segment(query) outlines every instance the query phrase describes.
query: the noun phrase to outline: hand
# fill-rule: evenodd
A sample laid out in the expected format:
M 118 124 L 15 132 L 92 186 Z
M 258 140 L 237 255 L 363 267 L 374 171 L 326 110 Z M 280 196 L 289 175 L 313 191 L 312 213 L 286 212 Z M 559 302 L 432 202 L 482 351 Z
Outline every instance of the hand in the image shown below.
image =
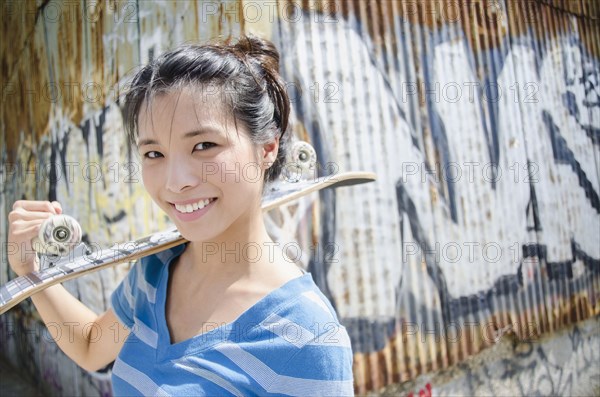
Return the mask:
M 62 208 L 59 202 L 19 200 L 14 203 L 13 209 L 8 216 L 9 225 L 7 254 L 10 266 L 15 273 L 20 276 L 39 270 L 39 261 L 32 247 L 32 239 L 37 236 L 41 225 L 47 219 L 54 215 L 62 214 Z

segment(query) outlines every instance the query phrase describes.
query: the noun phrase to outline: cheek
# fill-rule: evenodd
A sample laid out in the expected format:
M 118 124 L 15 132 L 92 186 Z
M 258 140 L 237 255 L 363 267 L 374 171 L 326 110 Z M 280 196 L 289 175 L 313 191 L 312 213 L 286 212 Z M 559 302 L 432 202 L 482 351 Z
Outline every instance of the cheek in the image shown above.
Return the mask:
M 248 189 L 251 191 L 262 190 L 263 176 L 264 173 L 261 164 L 257 162 L 252 162 L 245 165 L 242 169 L 242 178 L 245 183 L 249 184 Z
M 142 165 L 142 178 L 143 184 L 145 188 L 151 196 L 154 196 L 160 183 L 160 178 L 159 173 L 154 170 L 150 167 Z

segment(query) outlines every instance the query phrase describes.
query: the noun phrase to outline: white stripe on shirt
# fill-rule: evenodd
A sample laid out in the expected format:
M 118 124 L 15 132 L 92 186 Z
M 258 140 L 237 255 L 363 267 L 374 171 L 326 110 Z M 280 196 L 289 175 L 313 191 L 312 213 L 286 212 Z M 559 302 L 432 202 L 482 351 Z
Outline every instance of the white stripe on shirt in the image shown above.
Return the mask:
M 123 290 L 123 294 L 132 312 L 133 312 L 134 306 L 134 298 L 132 294 L 131 286 L 128 279 L 126 279 L 125 281 L 124 279 Z
M 340 396 L 353 395 L 353 380 L 348 380 L 341 381 L 333 380 L 323 380 L 307 379 L 287 376 L 278 374 L 267 365 L 253 355 L 243 350 L 239 345 L 232 343 L 223 343 L 214 348 L 233 362 L 251 377 L 264 389 L 270 393 L 277 393 L 295 396 L 320 395 Z
M 277 335 L 283 339 L 299 348 L 301 348 L 315 338 L 315 335 L 309 330 L 294 322 L 275 314 L 272 314 L 264 320 L 261 324 L 262 327 Z
M 341 330 L 345 330 L 343 326 L 338 323 L 333 321 L 322 324 L 315 323 L 320 334 L 317 338 L 313 332 L 299 324 L 275 314 L 271 314 L 267 319 L 260 323 L 261 326 L 271 332 L 297 347 L 301 348 L 307 345 L 312 346 L 351 348 L 351 342 L 346 332 L 337 332 Z
M 189 372 L 194 374 L 207 380 L 213 383 L 226 390 L 232 394 L 236 396 L 243 397 L 243 393 L 238 390 L 233 384 L 215 373 L 200 367 L 194 365 L 190 360 L 181 359 L 179 360 L 173 360 L 174 365 Z
M 153 304 L 156 302 L 156 288 L 149 283 L 147 281 L 142 273 L 142 267 L 137 265 L 137 288 L 144 292 L 149 302 Z
M 158 334 L 144 323 L 136 317 L 134 319 L 134 326 L 132 330 L 136 337 L 151 347 L 155 349 L 157 348 Z
M 117 376 L 137 390 L 144 396 L 169 396 L 169 394 L 150 379 L 147 375 L 123 362 L 121 359 L 117 359 L 113 367 L 113 375 Z

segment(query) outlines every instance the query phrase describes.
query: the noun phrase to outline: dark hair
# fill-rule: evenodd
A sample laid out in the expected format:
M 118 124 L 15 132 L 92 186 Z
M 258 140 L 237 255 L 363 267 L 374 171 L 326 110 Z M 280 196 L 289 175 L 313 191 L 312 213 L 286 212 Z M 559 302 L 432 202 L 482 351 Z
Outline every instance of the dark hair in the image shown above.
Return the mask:
M 279 73 L 279 54 L 272 42 L 251 35 L 240 37 L 233 45 L 227 41 L 201 45 L 185 45 L 163 54 L 137 72 L 125 97 L 123 113 L 125 126 L 130 143 L 135 144 L 138 132 L 138 119 L 141 106 L 144 101 L 149 101 L 154 95 L 182 89 L 186 86 L 196 84 L 201 91 L 208 87 L 215 88 L 228 105 L 236 122 L 241 121 L 249 132 L 251 140 L 256 144 L 271 142 L 278 136 L 280 137 L 279 150 L 276 161 L 265 173 L 265 181 L 272 181 L 280 175 L 286 155 L 288 139 L 286 133 L 290 109 L 290 102 L 285 88 L 285 84 Z

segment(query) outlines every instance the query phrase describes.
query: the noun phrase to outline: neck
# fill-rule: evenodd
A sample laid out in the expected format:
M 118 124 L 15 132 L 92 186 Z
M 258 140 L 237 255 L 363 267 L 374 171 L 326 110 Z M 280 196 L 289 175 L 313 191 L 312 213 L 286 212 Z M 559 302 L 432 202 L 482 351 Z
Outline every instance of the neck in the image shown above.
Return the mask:
M 269 264 L 269 254 L 273 249 L 273 243 L 266 229 L 263 218 L 262 211 L 258 211 L 252 219 L 240 220 L 230 227 L 225 232 L 209 241 L 191 241 L 182 258 L 188 268 L 198 274 L 202 274 L 202 278 L 221 277 L 242 277 L 250 273 L 256 267 Z

